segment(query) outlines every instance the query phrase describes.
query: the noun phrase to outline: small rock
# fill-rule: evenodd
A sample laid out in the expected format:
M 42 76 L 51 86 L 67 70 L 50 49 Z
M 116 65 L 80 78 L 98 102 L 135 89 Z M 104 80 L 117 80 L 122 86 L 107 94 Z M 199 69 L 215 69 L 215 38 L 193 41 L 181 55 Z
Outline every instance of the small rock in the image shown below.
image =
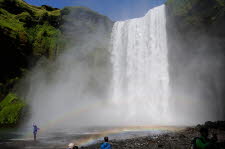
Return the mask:
M 158 148 L 162 148 L 164 146 L 162 144 L 158 144 Z
M 186 136 L 182 134 L 180 134 L 179 137 L 181 139 L 186 138 Z

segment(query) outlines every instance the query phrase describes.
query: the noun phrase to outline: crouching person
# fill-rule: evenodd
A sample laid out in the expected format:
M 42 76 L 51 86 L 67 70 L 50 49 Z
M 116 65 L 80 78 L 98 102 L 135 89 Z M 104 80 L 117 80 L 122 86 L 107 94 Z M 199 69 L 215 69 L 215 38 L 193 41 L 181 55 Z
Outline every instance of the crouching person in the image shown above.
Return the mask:
M 202 136 L 195 138 L 194 145 L 193 149 L 218 149 L 217 146 L 216 141 L 217 143 L 217 135 L 215 134 L 213 134 L 213 136 L 210 140 L 208 137 L 208 129 L 203 127 L 200 130 L 200 135 Z
M 71 143 L 69 144 L 67 149 L 78 149 L 78 146 L 74 146 L 76 145 L 73 143 Z
M 110 143 L 107 141 L 109 141 L 108 137 L 104 137 L 104 143 L 101 144 L 100 149 L 112 149 L 112 147 Z

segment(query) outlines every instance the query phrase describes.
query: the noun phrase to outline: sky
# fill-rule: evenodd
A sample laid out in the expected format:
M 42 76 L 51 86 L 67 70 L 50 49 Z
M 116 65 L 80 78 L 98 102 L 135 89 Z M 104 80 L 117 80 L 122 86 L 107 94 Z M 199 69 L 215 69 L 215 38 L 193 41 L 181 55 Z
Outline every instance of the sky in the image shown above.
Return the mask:
M 44 5 L 48 5 L 57 8 L 62 8 L 66 6 L 84 6 L 96 11 L 97 12 L 106 16 L 107 16 L 114 21 L 123 20 L 140 17 L 145 15 L 148 11 L 150 9 L 156 6 L 163 4 L 167 0 L 25 0 L 27 3 L 38 6 Z

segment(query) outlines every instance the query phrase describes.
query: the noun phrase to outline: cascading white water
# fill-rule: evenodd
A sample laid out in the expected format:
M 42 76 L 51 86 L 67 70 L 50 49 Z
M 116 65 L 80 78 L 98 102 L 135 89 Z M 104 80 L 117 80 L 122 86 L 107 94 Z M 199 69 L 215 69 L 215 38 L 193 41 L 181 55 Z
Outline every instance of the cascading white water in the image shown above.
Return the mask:
M 165 6 L 160 6 L 151 10 L 142 18 L 134 19 L 120 22 L 116 22 L 113 28 L 110 47 L 113 77 L 111 82 L 112 92 L 111 98 L 106 102 L 105 96 L 101 96 L 103 92 L 101 84 L 107 84 L 106 66 L 99 65 L 94 68 L 90 68 L 89 61 L 80 57 L 88 57 L 93 54 L 93 50 L 100 43 L 95 40 L 87 43 L 81 43 L 82 46 L 75 47 L 65 52 L 59 56 L 54 64 L 45 68 L 37 67 L 31 75 L 26 78 L 29 83 L 29 89 L 26 94 L 26 99 L 31 99 L 32 115 L 28 123 L 29 126 L 33 122 L 37 123 L 42 128 L 48 127 L 49 123 L 57 121 L 48 131 L 54 131 L 61 128 L 65 131 L 65 128 L 72 128 L 79 129 L 79 127 L 106 126 L 138 125 L 165 124 L 169 119 L 168 100 L 170 95 L 168 65 L 168 54 L 166 34 L 166 27 Z M 102 32 L 101 27 L 94 36 L 100 39 L 107 32 Z M 49 68 L 53 69 L 54 73 L 49 73 Z M 85 39 L 91 36 L 85 35 Z M 106 56 L 98 56 L 103 59 Z M 82 55 L 81 51 L 85 52 Z
M 116 22 L 113 28 L 111 46 L 111 61 L 113 66 L 112 89 L 112 100 L 115 105 L 122 106 L 128 118 L 129 119 L 136 122 L 141 121 L 149 121 L 153 123 L 164 123 L 168 117 L 168 101 L 170 94 L 169 83 L 168 60 L 168 54 L 166 28 L 165 6 L 163 5 L 150 10 L 143 18 L 140 18 Z

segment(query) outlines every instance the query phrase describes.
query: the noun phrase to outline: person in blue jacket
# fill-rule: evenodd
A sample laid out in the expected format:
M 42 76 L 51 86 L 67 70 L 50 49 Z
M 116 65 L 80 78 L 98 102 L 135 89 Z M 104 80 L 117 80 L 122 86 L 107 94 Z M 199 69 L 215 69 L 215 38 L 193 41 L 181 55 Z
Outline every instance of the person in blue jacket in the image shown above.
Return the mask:
M 104 143 L 101 144 L 100 149 L 112 149 L 112 147 L 110 143 L 108 143 L 108 139 L 109 141 L 108 137 L 104 137 Z
M 38 130 L 41 130 L 36 126 L 38 125 L 33 124 L 33 129 L 34 141 L 36 141 L 36 138 Z

